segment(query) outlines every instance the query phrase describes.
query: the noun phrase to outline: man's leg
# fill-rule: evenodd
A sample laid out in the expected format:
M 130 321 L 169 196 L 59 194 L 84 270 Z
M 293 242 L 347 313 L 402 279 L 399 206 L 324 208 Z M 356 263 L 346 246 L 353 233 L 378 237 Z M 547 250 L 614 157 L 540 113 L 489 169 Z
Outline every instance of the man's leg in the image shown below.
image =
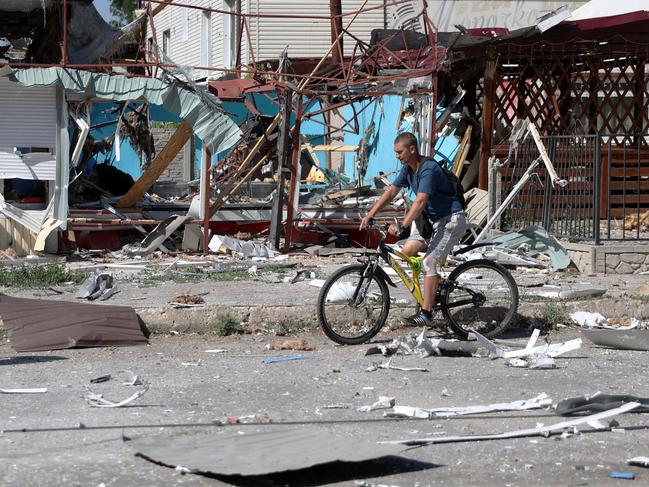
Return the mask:
M 436 295 L 440 280 L 439 271 L 441 264 L 446 258 L 455 245 L 460 241 L 466 230 L 466 221 L 464 213 L 457 213 L 434 223 L 434 233 L 423 261 L 424 273 L 424 301 L 420 317 L 414 317 L 408 321 L 418 325 L 423 325 L 432 326 L 432 311 L 434 307 Z
M 402 252 L 406 255 L 411 257 L 416 255 L 420 252 L 422 252 L 427 248 L 427 244 L 426 240 L 422 237 L 415 222 L 413 222 L 411 226 L 411 230 L 410 235 L 402 247 Z

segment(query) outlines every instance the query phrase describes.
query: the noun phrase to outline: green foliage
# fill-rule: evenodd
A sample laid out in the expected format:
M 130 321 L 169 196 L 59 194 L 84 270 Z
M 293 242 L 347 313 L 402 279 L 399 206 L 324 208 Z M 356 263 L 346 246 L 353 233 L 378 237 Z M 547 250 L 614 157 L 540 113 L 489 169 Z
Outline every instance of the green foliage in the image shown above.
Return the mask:
M 112 23 L 116 27 L 120 27 L 125 25 L 134 20 L 134 10 L 137 8 L 138 2 L 137 0 L 111 0 L 110 5 L 110 13 L 116 19 Z
M 549 329 L 555 327 L 558 323 L 566 324 L 570 322 L 570 315 L 568 307 L 562 304 L 550 303 L 546 303 L 540 311 L 538 318 L 542 325 Z
M 71 281 L 77 283 L 81 282 L 88 276 L 84 273 L 67 271 L 64 266 L 56 265 L 29 265 L 31 266 L 13 267 L 0 267 L 0 286 L 22 288 L 38 288 L 52 286 Z
M 210 332 L 219 336 L 227 336 L 239 333 L 241 330 L 240 322 L 235 317 L 228 313 L 220 313 L 208 322 L 208 329 Z

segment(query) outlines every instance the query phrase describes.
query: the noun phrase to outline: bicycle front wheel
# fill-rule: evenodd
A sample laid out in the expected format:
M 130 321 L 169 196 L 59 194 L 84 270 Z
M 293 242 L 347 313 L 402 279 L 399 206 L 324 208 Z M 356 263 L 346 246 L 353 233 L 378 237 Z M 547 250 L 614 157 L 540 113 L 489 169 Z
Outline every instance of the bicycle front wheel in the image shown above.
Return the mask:
M 334 341 L 340 344 L 354 345 L 366 342 L 377 334 L 386 321 L 389 312 L 390 302 L 389 293 L 386 282 L 378 275 L 366 276 L 367 266 L 359 264 L 348 266 L 338 270 L 327 279 L 321 290 L 318 301 L 318 316 L 320 325 L 327 336 Z
M 458 266 L 450 275 L 440 293 L 440 306 L 443 314 L 450 328 L 464 339 L 469 333 L 475 331 L 487 337 L 493 337 L 502 333 L 511 325 L 517 310 L 519 298 L 517 285 L 509 272 L 500 264 L 487 260 L 476 260 L 466 262 Z

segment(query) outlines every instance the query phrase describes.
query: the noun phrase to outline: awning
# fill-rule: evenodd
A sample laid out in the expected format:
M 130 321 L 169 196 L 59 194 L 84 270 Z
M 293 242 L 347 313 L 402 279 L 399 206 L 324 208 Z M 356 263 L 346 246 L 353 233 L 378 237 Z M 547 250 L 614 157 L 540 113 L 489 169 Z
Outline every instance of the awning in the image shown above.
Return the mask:
M 649 2 L 646 0 L 592 0 L 575 10 L 565 23 L 576 25 L 580 30 L 587 30 L 600 28 L 613 27 L 636 22 L 649 20 Z
M 176 82 L 167 82 L 156 78 L 140 77 L 129 77 L 124 75 L 99 73 L 60 67 L 38 68 L 15 69 L 8 78 L 25 86 L 49 86 L 57 83 L 68 93 L 82 94 L 88 99 L 99 99 L 109 101 L 132 102 L 144 102 L 160 106 L 170 113 L 177 116 L 191 126 L 194 132 L 211 152 L 216 154 L 229 148 L 238 142 L 242 134 L 238 126 L 213 103 L 206 102 L 199 95 Z

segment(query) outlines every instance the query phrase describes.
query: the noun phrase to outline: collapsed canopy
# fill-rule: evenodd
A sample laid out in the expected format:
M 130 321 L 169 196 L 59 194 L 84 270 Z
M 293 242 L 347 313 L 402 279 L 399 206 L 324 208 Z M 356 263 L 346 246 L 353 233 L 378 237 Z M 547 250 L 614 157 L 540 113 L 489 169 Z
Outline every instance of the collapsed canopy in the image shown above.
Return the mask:
M 227 149 L 236 143 L 242 135 L 239 127 L 213 104 L 205 101 L 196 93 L 185 88 L 178 83 L 165 81 L 156 78 L 140 77 L 132 77 L 116 74 L 106 74 L 60 67 L 16 69 L 9 78 L 25 86 L 49 86 L 57 83 L 68 93 L 82 94 L 87 98 L 127 102 L 128 101 L 138 101 L 160 106 L 170 113 L 185 121 L 208 149 L 215 154 Z

